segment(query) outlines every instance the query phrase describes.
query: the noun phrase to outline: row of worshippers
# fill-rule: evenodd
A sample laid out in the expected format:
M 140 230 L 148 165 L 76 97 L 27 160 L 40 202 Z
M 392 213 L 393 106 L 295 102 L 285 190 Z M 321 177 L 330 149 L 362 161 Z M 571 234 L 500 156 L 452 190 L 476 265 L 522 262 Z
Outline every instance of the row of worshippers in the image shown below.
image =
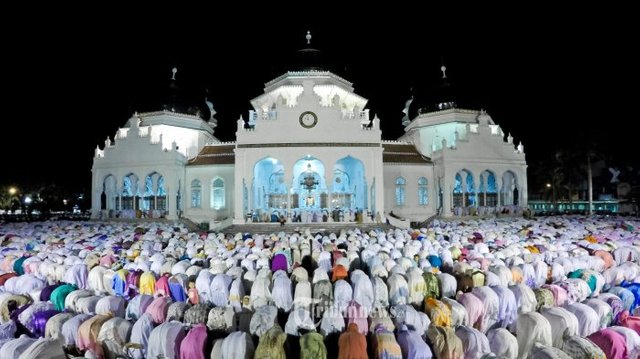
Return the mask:
M 607 248 L 608 243 L 582 247 L 556 240 L 551 246 L 507 239 L 500 247 L 477 240 L 479 236 L 451 240 L 436 232 L 412 233 L 392 232 L 333 236 L 273 237 L 261 243 L 264 238 L 213 238 L 219 242 L 216 256 L 207 262 L 196 256 L 177 261 L 176 250 L 156 252 L 145 260 L 144 245 L 124 251 L 117 255 L 107 252 L 90 268 L 86 255 L 63 255 L 54 262 L 69 270 L 63 278 L 68 284 L 44 286 L 61 271 L 49 269 L 46 256 L 38 269 L 31 257 L 14 256 L 12 270 L 18 262 L 24 273 L 11 276 L 4 281 L 4 292 L 22 296 L 2 301 L 2 308 L 10 317 L 21 309 L 14 322 L 32 333 L 37 329 L 28 319 L 42 312 L 60 310 L 57 288 L 63 288 L 65 308 L 80 315 L 95 315 L 79 323 L 89 322 L 89 337 L 74 345 L 81 350 L 104 356 L 105 341 L 97 339 L 106 321 L 124 317 L 135 302 L 142 308 L 144 297 L 150 302 L 133 326 L 148 313 L 155 326 L 165 324 L 172 305 L 181 303 L 185 312 L 197 307 L 201 319 L 185 323 L 190 326 L 208 323 L 214 308 L 214 317 L 225 318 L 225 331 L 243 334 L 245 346 L 235 345 L 226 347 L 243 348 L 246 355 L 254 342 L 263 340 L 256 330 L 250 330 L 252 322 L 265 333 L 272 329 L 277 332 L 277 312 L 290 313 L 283 327 L 286 334 L 295 336 L 314 328 L 314 321 L 321 314 L 320 332 L 328 338 L 333 327 L 340 333 L 339 355 L 352 351 L 367 354 L 362 348 L 362 337 L 369 334 L 370 347 L 392 355 L 399 347 L 401 332 L 416 333 L 423 343 L 429 342 L 437 358 L 444 352 L 459 352 L 456 337 L 466 338 L 463 344 L 472 352 L 490 355 L 484 340 L 494 330 L 508 328 L 513 333 L 541 330 L 540 336 L 517 336 L 519 354 L 553 352 L 546 340 L 547 326 L 544 320 L 547 308 L 565 309 L 578 318 L 579 338 L 604 333 L 608 339 L 594 338 L 590 343 L 609 343 L 624 336 L 625 355 L 637 352 L 636 337 L 623 327 L 634 331 L 635 317 L 630 315 L 637 306 L 638 288 L 632 282 L 638 275 L 637 248 L 630 244 Z M 177 296 L 166 283 L 180 274 L 188 278 L 179 283 L 185 292 L 192 290 L 193 296 Z M 373 308 L 384 318 L 393 313 L 393 326 L 374 322 Z M 317 268 L 298 266 L 308 254 L 316 255 Z M 130 272 L 142 272 L 133 285 L 122 286 Z M 49 292 L 51 304 L 26 303 Z M 565 348 L 565 332 L 552 348 Z M 141 284 L 145 274 L 156 282 L 151 286 Z M 308 310 L 310 304 L 320 304 L 325 310 Z M 222 352 L 225 338 L 212 347 Z M 140 349 L 140 353 L 156 353 L 150 346 Z M 90 280 L 90 273 L 104 267 L 94 277 L 102 280 Z M 623 326 L 607 327 L 614 320 Z M 442 340 L 452 348 L 440 346 Z M 279 338 L 278 332 L 267 338 Z M 70 309 L 65 306 L 70 296 Z M 192 307 L 186 308 L 187 297 Z M 210 309 L 201 305 L 217 305 Z M 175 355 L 178 345 L 171 348 Z M 423 349 L 418 353 L 431 353 Z

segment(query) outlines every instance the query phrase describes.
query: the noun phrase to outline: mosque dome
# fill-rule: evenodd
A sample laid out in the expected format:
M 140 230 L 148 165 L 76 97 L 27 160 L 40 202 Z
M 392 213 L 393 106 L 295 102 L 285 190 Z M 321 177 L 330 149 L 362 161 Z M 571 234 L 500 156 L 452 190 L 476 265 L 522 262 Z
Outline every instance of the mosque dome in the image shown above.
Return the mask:
M 446 74 L 446 67 L 442 65 L 441 69 L 442 73 L 442 77 L 440 81 L 436 86 L 424 87 L 417 86 L 413 92 L 413 100 L 410 105 L 408 114 L 410 119 L 412 119 L 421 114 L 449 109 L 458 107 L 459 96 L 458 92 L 449 79 Z
M 291 70 L 298 71 L 330 71 L 327 60 L 323 52 L 315 48 L 311 48 L 311 41 L 312 37 L 309 30 L 305 36 L 306 40 L 306 47 L 296 51 L 294 56 Z
M 194 86 L 179 78 L 178 74 L 178 69 L 174 67 L 171 75 L 168 80 L 161 84 L 155 89 L 151 89 L 145 97 L 136 106 L 136 111 L 141 112 L 145 112 L 166 111 L 197 116 L 206 121 L 209 121 L 211 117 L 211 111 L 205 100 L 205 90 L 198 91 Z

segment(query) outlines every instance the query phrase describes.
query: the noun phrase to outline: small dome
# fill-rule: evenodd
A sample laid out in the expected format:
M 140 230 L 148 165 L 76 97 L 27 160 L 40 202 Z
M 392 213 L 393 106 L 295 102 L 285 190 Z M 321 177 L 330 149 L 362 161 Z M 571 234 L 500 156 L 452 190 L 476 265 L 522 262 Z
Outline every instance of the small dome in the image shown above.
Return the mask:
M 327 69 L 326 62 L 324 58 L 323 54 L 320 50 L 312 48 L 304 48 L 296 52 L 296 56 L 294 65 L 294 70 L 303 71 L 326 71 Z
M 305 37 L 306 41 L 306 47 L 296 51 L 289 69 L 286 70 L 301 71 L 330 71 L 327 60 L 323 52 L 311 46 L 312 37 L 310 32 L 308 31 Z
M 208 122 L 211 117 L 211 111 L 205 101 L 205 90 L 196 90 L 195 86 L 189 84 L 184 81 L 177 79 L 180 77 L 176 68 L 173 68 L 171 77 L 161 85 L 154 89 L 150 89 L 145 97 L 136 106 L 136 111 L 141 112 L 168 111 L 177 113 L 195 115 Z
M 443 65 L 441 69 L 443 75 L 438 85 L 429 87 L 423 86 L 419 86 L 414 90 L 413 99 L 409 107 L 409 118 L 413 119 L 420 114 L 444 110 L 452 108 L 456 108 L 459 99 L 459 95 L 455 87 L 451 83 L 449 79 L 446 75 L 446 69 Z

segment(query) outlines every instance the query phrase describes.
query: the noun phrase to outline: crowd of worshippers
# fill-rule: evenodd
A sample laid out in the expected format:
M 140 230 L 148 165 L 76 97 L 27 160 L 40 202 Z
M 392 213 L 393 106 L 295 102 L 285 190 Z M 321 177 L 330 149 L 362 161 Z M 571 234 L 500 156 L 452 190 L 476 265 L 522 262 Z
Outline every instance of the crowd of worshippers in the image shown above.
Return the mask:
M 189 233 L 185 227 L 161 223 L 44 222 L 7 224 L 0 227 L 0 359 L 133 358 L 277 358 L 573 358 L 637 358 L 640 353 L 640 263 L 640 222 L 629 218 L 549 217 L 532 220 L 521 218 L 456 221 L 434 221 L 428 228 L 362 231 L 356 228 L 335 233 L 276 233 L 269 235 L 206 233 Z

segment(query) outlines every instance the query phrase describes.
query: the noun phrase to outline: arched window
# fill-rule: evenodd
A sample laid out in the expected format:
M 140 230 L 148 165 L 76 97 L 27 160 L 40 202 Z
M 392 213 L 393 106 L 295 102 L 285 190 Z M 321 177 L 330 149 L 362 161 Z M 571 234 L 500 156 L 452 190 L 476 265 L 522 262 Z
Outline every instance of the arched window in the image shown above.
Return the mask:
M 196 179 L 191 182 L 191 207 L 194 208 L 200 208 L 201 206 L 201 182 Z
M 421 176 L 418 180 L 418 197 L 419 205 L 423 206 L 428 205 L 428 182 L 426 178 Z
M 211 197 L 211 207 L 217 210 L 225 207 L 225 188 L 223 179 L 219 178 L 215 178 L 212 182 Z
M 402 177 L 398 177 L 396 180 L 396 206 L 403 206 L 405 203 L 405 190 L 406 180 Z

